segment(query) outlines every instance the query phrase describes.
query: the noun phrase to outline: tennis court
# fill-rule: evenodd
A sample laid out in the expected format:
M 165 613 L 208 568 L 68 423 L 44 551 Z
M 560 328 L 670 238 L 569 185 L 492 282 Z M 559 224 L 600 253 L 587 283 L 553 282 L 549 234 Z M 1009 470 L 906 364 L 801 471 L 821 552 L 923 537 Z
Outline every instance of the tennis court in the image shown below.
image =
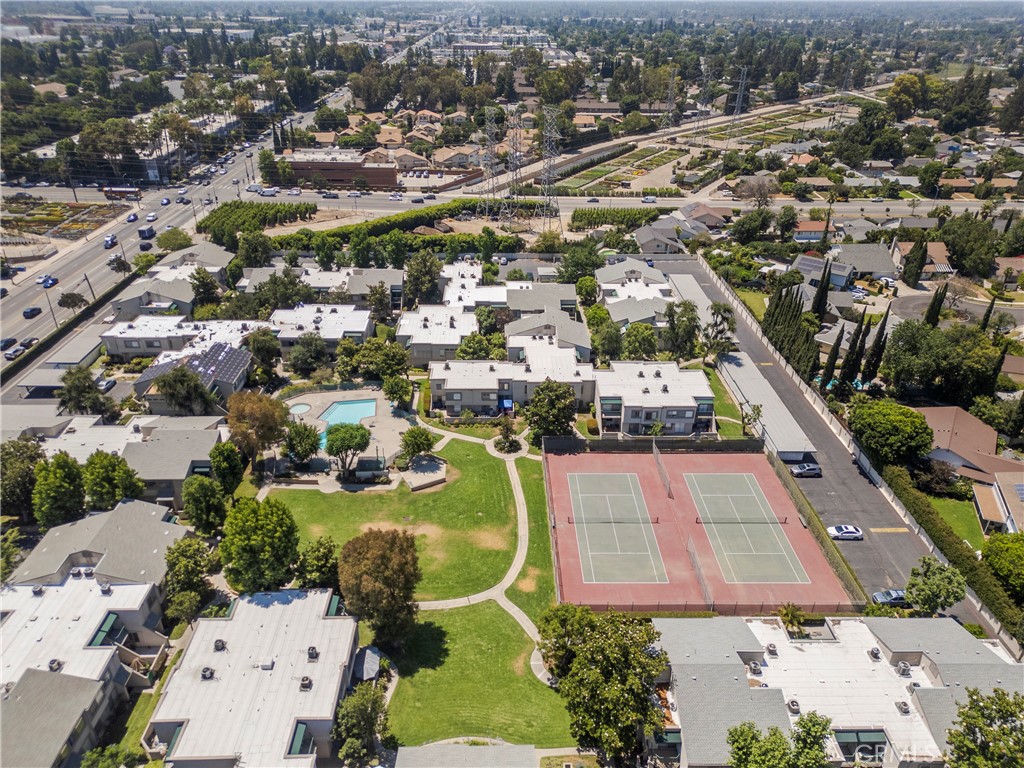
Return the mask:
M 696 523 L 704 527 L 726 583 L 780 583 L 807 584 L 810 580 L 785 531 L 790 518 L 776 515 L 753 474 L 685 474 L 684 478 L 697 510 Z
M 579 560 L 585 583 L 665 583 L 669 581 L 653 528 L 654 520 L 649 514 L 638 477 L 635 473 L 609 474 L 567 473 L 573 516 L 568 521 L 574 528 L 580 556 Z

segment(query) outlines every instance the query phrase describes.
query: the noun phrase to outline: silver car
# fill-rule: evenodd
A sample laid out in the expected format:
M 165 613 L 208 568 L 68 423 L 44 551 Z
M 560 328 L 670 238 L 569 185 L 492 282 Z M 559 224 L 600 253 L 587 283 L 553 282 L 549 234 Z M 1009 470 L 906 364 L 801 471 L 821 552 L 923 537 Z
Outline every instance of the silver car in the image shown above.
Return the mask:
M 802 478 L 803 477 L 822 477 L 822 469 L 819 464 L 811 463 L 802 463 L 791 468 L 791 472 L 794 477 Z
M 827 528 L 828 535 L 834 540 L 851 540 L 860 541 L 864 539 L 863 532 L 860 528 L 850 525 L 840 524 L 842 525 L 832 526 Z

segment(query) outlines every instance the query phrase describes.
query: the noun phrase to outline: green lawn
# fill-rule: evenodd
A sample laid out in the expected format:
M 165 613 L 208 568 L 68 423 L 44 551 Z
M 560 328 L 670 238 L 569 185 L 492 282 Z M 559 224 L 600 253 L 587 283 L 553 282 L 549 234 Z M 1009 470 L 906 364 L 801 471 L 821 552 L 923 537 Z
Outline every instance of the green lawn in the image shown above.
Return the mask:
M 715 409 L 716 415 L 733 419 L 740 420 L 741 416 L 739 408 L 733 400 L 731 395 L 715 370 L 709 367 L 704 367 L 705 374 L 707 375 L 711 388 L 715 396 Z
M 930 496 L 932 503 L 939 514 L 952 528 L 960 538 L 968 541 L 975 550 L 980 550 L 984 542 L 984 538 L 973 502 L 959 500 L 947 497 Z
M 259 491 L 259 489 L 252 481 L 251 475 L 247 472 L 244 476 L 241 482 L 235 491 L 234 496 L 236 499 L 245 498 L 255 498 Z
M 759 322 L 763 319 L 767 307 L 765 301 L 768 297 L 767 294 L 749 289 L 735 288 L 735 292 Z
M 401 744 L 416 745 L 460 736 L 499 738 L 511 743 L 530 744 L 547 748 L 572 745 L 567 714 L 558 695 L 535 678 L 530 668 L 532 644 L 515 621 L 492 600 L 465 608 L 420 613 L 418 623 L 397 663 L 400 679 L 389 709 L 391 729 Z
M 490 456 L 482 445 L 454 440 L 437 453 L 449 462 L 448 481 L 443 486 L 414 493 L 404 484 L 394 491 L 323 494 L 318 490 L 274 490 L 271 496 L 285 503 L 293 512 L 303 542 L 329 533 L 339 544 L 348 541 L 374 525 L 405 529 L 415 533 L 423 576 L 417 594 L 419 600 L 446 599 L 473 594 L 495 585 L 510 566 L 515 547 L 515 510 L 510 484 L 502 461 Z
M 507 597 L 525 612 L 536 625 L 540 615 L 555 603 L 553 564 L 542 462 L 520 457 L 515 462 L 527 507 L 529 519 L 529 540 L 526 560 L 517 580 L 506 592 Z
M 107 738 L 101 743 L 106 744 L 117 743 L 122 748 L 142 753 L 141 739 L 159 700 L 160 695 L 173 667 L 180 658 L 182 651 L 178 650 L 166 665 L 151 693 L 140 693 L 135 695 L 128 711 L 127 706 L 112 722 L 107 732 Z M 127 713 L 127 718 L 122 717 Z

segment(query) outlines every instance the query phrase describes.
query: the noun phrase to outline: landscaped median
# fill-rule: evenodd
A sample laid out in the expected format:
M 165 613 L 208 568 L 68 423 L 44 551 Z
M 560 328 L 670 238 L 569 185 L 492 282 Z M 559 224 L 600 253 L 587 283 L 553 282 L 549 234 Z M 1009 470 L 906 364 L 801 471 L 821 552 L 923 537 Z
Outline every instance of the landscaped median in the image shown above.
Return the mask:
M 506 596 L 525 613 L 536 625 L 545 610 L 555 604 L 555 592 L 550 532 L 542 462 L 520 457 L 515 462 L 527 508 L 529 521 L 529 538 L 526 558 L 522 569 L 513 585 L 506 590 Z
M 489 455 L 482 444 L 454 440 L 436 454 L 448 462 L 447 482 L 437 488 L 413 492 L 403 483 L 397 490 L 382 492 L 370 490 L 357 493 L 340 492 L 325 494 L 318 490 L 276 489 L 270 495 L 286 505 L 292 512 L 304 543 L 323 535 L 330 535 L 341 545 L 372 527 L 407 530 L 415 535 L 423 577 L 416 595 L 419 601 L 447 599 L 466 596 L 487 590 L 499 582 L 510 566 L 515 552 L 516 512 L 511 488 L 504 462 Z
M 492 600 L 463 608 L 420 613 L 416 627 L 397 662 L 400 680 L 389 708 L 391 729 L 401 744 L 416 745 L 457 737 L 499 738 L 508 742 L 549 748 L 575 745 L 569 733 L 569 717 L 558 694 L 537 680 L 529 665 L 533 644 L 512 617 Z

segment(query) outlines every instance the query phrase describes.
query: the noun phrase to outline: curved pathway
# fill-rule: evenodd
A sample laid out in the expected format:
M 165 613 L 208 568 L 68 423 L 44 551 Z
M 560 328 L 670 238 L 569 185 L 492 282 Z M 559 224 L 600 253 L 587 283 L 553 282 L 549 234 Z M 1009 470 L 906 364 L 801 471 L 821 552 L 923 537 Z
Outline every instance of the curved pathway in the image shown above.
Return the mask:
M 427 423 L 419 417 L 418 411 L 414 410 L 417 414 L 417 422 L 434 433 L 443 436 L 434 449 L 440 449 L 454 439 L 483 444 L 489 454 L 504 461 L 511 486 L 516 509 L 517 527 L 517 544 L 512 563 L 501 580 L 491 588 L 468 596 L 444 600 L 420 601 L 417 606 L 422 610 L 444 610 L 468 606 L 489 600 L 493 600 L 515 619 L 535 645 L 531 658 L 531 668 L 535 676 L 546 685 L 550 683 L 550 677 L 545 668 L 539 651 L 536 646 L 539 641 L 539 632 L 528 616 L 516 605 L 506 597 L 505 592 L 517 579 L 525 562 L 529 541 L 529 518 L 522 487 L 515 464 L 515 458 L 530 457 L 524 433 L 518 436 L 521 446 L 518 452 L 509 455 L 499 452 L 495 446 L 495 438 L 486 440 L 441 429 Z

